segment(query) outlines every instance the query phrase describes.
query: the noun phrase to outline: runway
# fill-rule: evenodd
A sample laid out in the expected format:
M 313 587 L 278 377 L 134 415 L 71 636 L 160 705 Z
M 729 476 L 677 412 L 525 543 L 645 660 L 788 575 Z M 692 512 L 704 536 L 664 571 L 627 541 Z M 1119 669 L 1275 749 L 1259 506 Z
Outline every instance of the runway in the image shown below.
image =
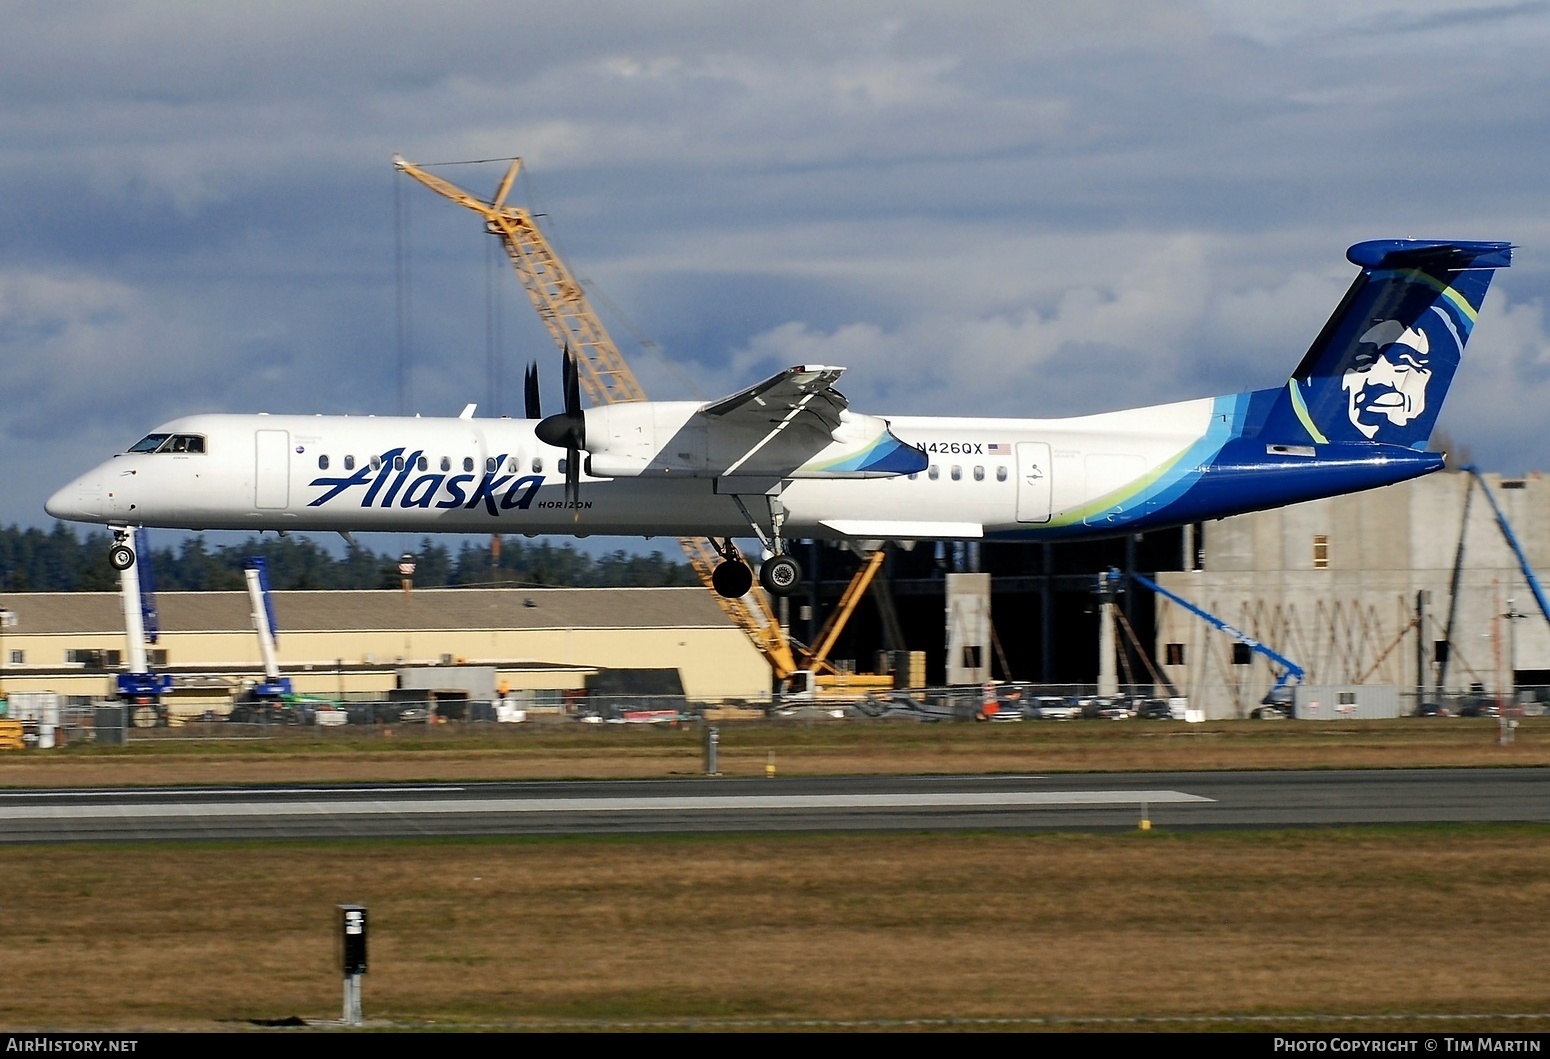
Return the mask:
M 35 790 L 0 791 L 0 843 L 275 838 L 415 837 L 473 835 L 911 830 L 1134 830 L 1144 814 L 1156 829 L 1305 827 L 1343 824 L 1550 821 L 1550 769 L 1417 770 L 752 779 L 696 778 L 644 781 Z

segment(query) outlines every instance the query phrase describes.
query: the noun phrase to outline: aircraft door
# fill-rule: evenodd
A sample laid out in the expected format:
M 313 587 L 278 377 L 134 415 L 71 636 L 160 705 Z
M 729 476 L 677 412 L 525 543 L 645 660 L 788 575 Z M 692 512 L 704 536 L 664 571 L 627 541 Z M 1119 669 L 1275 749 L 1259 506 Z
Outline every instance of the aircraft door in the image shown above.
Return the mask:
M 260 430 L 255 432 L 256 454 L 255 483 L 255 508 L 272 510 L 287 508 L 289 496 L 289 433 L 282 430 Z
M 1050 521 L 1052 498 L 1050 473 L 1052 468 L 1050 446 L 1045 443 L 1033 443 L 1021 442 L 1016 445 L 1018 478 L 1017 499 L 1017 521 L 1023 523 L 1046 523 Z

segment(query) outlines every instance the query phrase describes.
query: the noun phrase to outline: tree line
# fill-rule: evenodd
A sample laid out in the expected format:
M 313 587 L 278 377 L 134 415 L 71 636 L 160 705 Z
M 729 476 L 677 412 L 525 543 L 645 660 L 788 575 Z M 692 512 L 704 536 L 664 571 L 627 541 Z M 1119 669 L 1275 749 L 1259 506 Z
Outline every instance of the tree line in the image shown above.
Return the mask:
M 416 566 L 413 581 L 416 587 L 478 586 L 647 587 L 694 585 L 699 583 L 688 563 L 665 557 L 659 550 L 642 556 L 620 550 L 592 557 L 568 544 L 501 538 L 498 565 L 492 561 L 492 543 L 463 540 L 455 552 L 427 537 L 411 553 Z M 266 558 L 271 586 L 275 590 L 399 588 L 400 553 L 379 553 L 352 542 L 339 557 L 305 537 L 252 537 L 239 544 L 210 544 L 201 536 L 188 537 L 176 544 L 157 548 L 154 531 L 150 538 L 150 562 L 157 591 L 243 590 L 243 561 L 254 554 Z M 12 592 L 118 591 L 120 577 L 107 562 L 112 535 L 105 531 L 90 531 L 83 537 L 61 522 L 49 530 L 13 526 L 0 530 L 0 590 Z

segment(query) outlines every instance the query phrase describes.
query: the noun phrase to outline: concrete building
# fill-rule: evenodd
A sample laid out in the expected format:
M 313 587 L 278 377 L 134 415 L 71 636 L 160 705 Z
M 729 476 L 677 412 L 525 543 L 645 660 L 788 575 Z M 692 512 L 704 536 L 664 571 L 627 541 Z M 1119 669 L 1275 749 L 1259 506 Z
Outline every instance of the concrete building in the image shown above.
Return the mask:
M 701 587 L 610 589 L 419 589 L 410 594 L 394 591 L 295 591 L 274 593 L 280 666 L 299 692 L 328 696 L 345 694 L 381 696 L 397 686 L 402 667 L 455 665 L 495 667 L 499 681 L 514 691 L 559 691 L 582 688 L 588 676 L 606 670 L 677 670 L 689 700 L 753 699 L 769 694 L 769 666 Z M 0 631 L 0 681 L 6 692 L 53 691 L 63 696 L 100 697 L 110 694 L 126 648 L 122 607 L 118 593 L 18 593 L 0 597 L 0 606 L 15 616 Z M 186 592 L 159 594 L 160 641 L 153 649 L 156 669 L 175 677 L 174 711 L 197 713 L 227 705 L 242 685 L 263 675 L 246 592 Z
M 1518 564 L 1497 526 L 1490 505 L 1467 473 L 1441 473 L 1401 485 L 1208 523 L 1202 529 L 1195 570 L 1158 573 L 1157 581 L 1305 667 L 1309 684 L 1393 684 L 1409 697 L 1408 708 L 1443 692 L 1460 693 L 1478 685 L 1487 692 L 1550 684 L 1550 626 L 1539 612 Z M 1258 704 L 1276 677 L 1267 659 L 1234 647 L 1233 640 L 1165 599 L 1156 600 L 1156 656 L 1170 680 L 1210 717 L 1244 716 Z M 1550 481 L 1537 474 L 1524 478 L 1485 477 L 1536 570 L 1550 571 Z M 1463 539 L 1456 600 L 1451 589 Z

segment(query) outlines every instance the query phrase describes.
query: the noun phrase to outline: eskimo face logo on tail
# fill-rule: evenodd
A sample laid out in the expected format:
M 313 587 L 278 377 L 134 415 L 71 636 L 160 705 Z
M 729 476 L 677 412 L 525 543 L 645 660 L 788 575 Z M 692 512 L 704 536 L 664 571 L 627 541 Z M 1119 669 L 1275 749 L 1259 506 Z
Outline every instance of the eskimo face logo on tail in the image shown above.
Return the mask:
M 1407 425 L 1425 412 L 1427 387 L 1432 377 L 1430 342 L 1425 332 L 1391 319 L 1376 324 L 1361 335 L 1355 361 L 1342 377 L 1342 386 L 1348 396 L 1348 416 L 1353 426 L 1371 441 L 1386 423 L 1398 427 Z

